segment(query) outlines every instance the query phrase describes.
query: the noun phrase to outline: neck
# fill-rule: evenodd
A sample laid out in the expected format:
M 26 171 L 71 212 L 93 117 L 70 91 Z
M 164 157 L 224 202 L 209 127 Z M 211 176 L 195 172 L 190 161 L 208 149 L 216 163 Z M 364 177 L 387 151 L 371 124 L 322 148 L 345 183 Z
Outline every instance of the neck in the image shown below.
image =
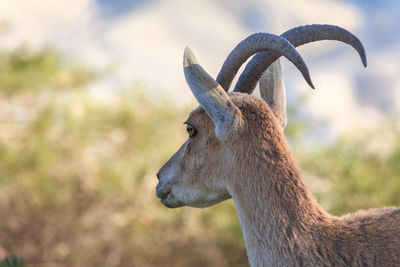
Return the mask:
M 230 191 L 238 211 L 250 264 L 254 266 L 270 266 L 291 265 L 302 261 L 302 256 L 307 253 L 307 242 L 310 242 L 310 235 L 324 235 L 324 228 L 329 220 L 329 216 L 318 204 L 306 188 L 293 161 L 289 158 L 289 162 L 268 163 L 265 167 L 265 162 L 242 177 L 238 183 L 233 186 Z

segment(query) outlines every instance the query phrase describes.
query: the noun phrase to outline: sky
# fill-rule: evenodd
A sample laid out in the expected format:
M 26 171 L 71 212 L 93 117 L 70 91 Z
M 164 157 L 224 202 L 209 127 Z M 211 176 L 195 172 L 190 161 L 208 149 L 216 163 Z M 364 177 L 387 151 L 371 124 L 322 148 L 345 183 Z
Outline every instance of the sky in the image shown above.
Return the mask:
M 332 41 L 317 42 L 298 48 L 309 68 L 316 90 L 309 88 L 298 71 L 285 58 L 282 62 L 289 104 L 301 97 L 305 99 L 301 111 L 312 121 L 324 121 L 329 133 L 335 135 L 354 129 L 375 128 L 388 114 L 400 122 L 400 26 L 400 1 L 394 0 L 379 1 L 365 0 L 340 1 L 326 0 L 281 1 L 265 0 L 204 0 L 200 1 L 176 0 L 72 0 L 66 1 L 44 0 L 0 1 L 0 49 L 12 49 L 24 45 L 37 49 L 48 46 L 54 47 L 81 60 L 98 70 L 113 69 L 109 74 L 89 87 L 94 95 L 106 97 L 118 88 L 130 86 L 135 83 L 142 83 L 152 94 L 167 93 L 179 103 L 195 103 L 190 91 L 186 85 L 182 69 L 182 57 L 185 46 L 190 46 L 205 69 L 215 78 L 229 52 L 243 39 L 254 32 L 267 32 L 279 34 L 293 27 L 313 23 L 338 25 L 356 34 L 364 45 L 367 53 L 368 66 L 365 70 L 356 52 L 347 45 Z

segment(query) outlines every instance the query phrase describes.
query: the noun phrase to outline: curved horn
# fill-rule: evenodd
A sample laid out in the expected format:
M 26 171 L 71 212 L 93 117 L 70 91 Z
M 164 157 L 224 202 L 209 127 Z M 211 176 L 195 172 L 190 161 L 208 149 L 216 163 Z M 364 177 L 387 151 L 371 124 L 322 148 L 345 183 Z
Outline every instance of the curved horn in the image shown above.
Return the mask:
M 217 77 L 216 81 L 227 91 L 228 91 L 232 81 L 241 66 L 249 57 L 258 52 L 265 51 L 270 51 L 277 55 L 284 55 L 289 60 L 298 68 L 309 85 L 314 89 L 309 73 L 308 69 L 301 56 L 292 45 L 285 38 L 275 35 L 267 33 L 258 33 L 251 35 L 239 43 L 228 56 L 223 65 Z
M 354 35 L 348 31 L 337 26 L 329 25 L 323 25 L 316 24 L 312 25 L 307 25 L 294 28 L 287 31 L 280 36 L 287 39 L 295 47 L 311 42 L 323 40 L 337 40 L 351 45 L 358 53 L 365 68 L 367 65 L 366 54 L 363 46 L 359 39 Z M 276 53 L 266 51 L 257 54 L 247 65 L 240 77 L 235 87 L 234 91 L 252 93 L 262 75 L 271 63 L 278 59 L 280 55 Z
M 185 47 L 184 60 L 183 64 L 185 77 L 188 84 L 192 92 L 199 103 L 206 111 L 214 123 L 216 136 L 222 141 L 227 141 L 233 139 L 238 132 L 242 120 L 241 117 L 241 113 L 238 108 L 234 105 L 225 91 L 198 63 L 193 53 L 189 47 Z

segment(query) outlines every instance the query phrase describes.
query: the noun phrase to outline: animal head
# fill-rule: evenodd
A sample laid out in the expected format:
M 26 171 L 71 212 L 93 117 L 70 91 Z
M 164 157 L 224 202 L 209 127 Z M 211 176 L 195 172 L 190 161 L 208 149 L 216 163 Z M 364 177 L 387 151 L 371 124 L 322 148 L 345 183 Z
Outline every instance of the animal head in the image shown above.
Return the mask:
M 200 66 L 191 50 L 186 48 L 184 54 L 183 66 L 187 84 L 200 105 L 191 112 L 185 124 L 188 134 L 188 139 L 160 170 L 157 176 L 159 180 L 155 193 L 167 207 L 173 208 L 185 206 L 204 207 L 213 205 L 231 197 L 230 189 L 253 168 L 259 168 L 257 159 L 262 149 L 264 160 L 277 163 L 287 160 L 289 151 L 288 151 L 282 129 L 286 126 L 286 113 L 285 90 L 281 75 L 280 63 L 276 60 L 283 55 L 295 65 L 312 88 L 313 86 L 306 64 L 294 47 L 318 40 L 339 40 L 355 47 L 366 67 L 365 53 L 360 41 L 349 32 L 336 26 L 326 25 L 308 25 L 289 30 L 280 36 L 264 33 L 253 34 L 238 44 L 228 56 L 215 80 Z M 233 93 L 227 93 L 234 77 L 243 63 L 253 54 L 256 54 L 246 67 L 239 79 Z M 258 81 L 260 84 L 261 99 L 251 95 Z

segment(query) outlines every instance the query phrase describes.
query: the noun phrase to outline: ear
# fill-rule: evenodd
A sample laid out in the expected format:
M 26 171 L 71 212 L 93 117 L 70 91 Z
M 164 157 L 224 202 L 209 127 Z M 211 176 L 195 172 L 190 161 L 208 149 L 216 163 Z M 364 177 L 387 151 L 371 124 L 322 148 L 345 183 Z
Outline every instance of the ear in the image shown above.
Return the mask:
M 240 125 L 242 124 L 242 118 L 240 110 L 235 106 L 223 88 L 199 65 L 193 53 L 187 46 L 184 53 L 184 62 L 183 62 L 185 77 L 188 85 L 198 102 L 206 111 L 214 123 L 216 136 L 222 141 L 233 141 L 237 136 L 240 129 Z
M 265 100 L 272 110 L 275 116 L 278 120 L 283 129 L 285 128 L 287 123 L 286 106 L 286 92 L 284 83 L 282 77 L 282 72 L 281 65 L 279 59 L 267 69 L 259 81 L 259 85 L 261 97 Z

